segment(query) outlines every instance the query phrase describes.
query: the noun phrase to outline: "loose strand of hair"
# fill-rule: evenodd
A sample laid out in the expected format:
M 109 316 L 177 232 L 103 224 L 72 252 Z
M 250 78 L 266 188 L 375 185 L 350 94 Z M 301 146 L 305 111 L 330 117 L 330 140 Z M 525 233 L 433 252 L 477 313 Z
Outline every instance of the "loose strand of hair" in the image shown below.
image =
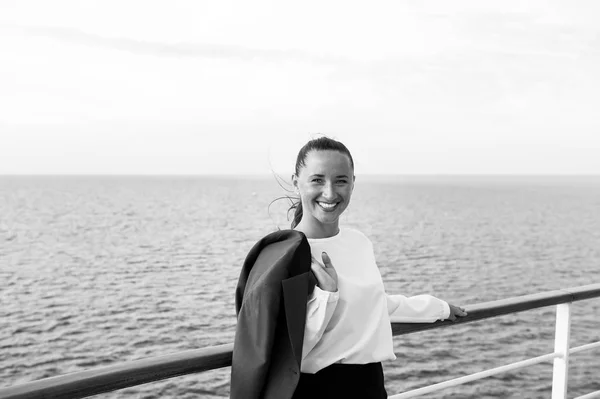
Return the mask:
M 296 208 L 299 204 L 301 205 L 300 199 L 296 197 L 294 197 L 287 195 L 283 195 L 285 196 L 278 197 L 271 201 L 268 206 L 267 209 L 268 214 L 270 218 L 274 224 L 279 232 L 280 228 L 274 219 L 270 211 L 271 206 L 277 201 L 282 200 L 286 200 L 286 198 L 289 202 L 290 206 L 287 211 L 287 215 L 286 218 L 289 223 L 290 219 L 290 218 L 289 214 L 291 210 Z
M 288 210 L 287 215 L 287 220 L 289 223 L 289 210 L 295 207 L 294 198 L 288 195 L 284 195 L 284 196 L 276 198 L 270 202 L 267 208 L 267 212 L 271 220 L 276 227 L 278 231 L 281 230 L 278 224 L 276 223 L 271 214 L 270 209 L 273 203 L 279 200 L 286 199 L 288 200 L 291 206 Z M 288 182 L 283 178 L 276 173 L 270 165 L 271 173 L 275 179 L 280 188 L 287 192 L 292 193 L 294 192 L 292 188 L 292 184 Z M 284 184 L 288 186 L 289 187 L 285 187 Z M 298 199 L 299 203 L 299 197 Z

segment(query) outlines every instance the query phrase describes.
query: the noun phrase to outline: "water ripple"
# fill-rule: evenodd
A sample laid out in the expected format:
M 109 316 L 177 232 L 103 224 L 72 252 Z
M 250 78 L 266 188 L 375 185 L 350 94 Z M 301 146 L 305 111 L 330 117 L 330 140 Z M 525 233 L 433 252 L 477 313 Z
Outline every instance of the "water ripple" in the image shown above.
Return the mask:
M 274 223 L 286 229 L 285 204 L 275 204 L 267 216 L 266 205 L 280 194 L 274 181 L 194 178 L 80 178 L 2 178 L 0 189 L 0 243 L 0 378 L 4 386 L 140 358 L 232 342 L 235 330 L 234 293 L 241 264 L 248 251 L 260 237 L 275 229 Z M 387 292 L 409 294 L 429 293 L 461 305 L 600 281 L 600 214 L 600 185 L 471 184 L 459 181 L 436 184 L 361 183 L 355 187 L 353 201 L 341 222 L 360 229 L 372 239 Z M 397 337 L 393 345 L 399 359 L 385 364 L 387 389 L 393 393 L 547 353 L 553 349 L 555 309 L 545 308 L 443 330 Z M 444 393 L 449 398 L 498 398 L 517 397 L 540 398 L 549 396 L 551 365 L 542 365 L 469 384 Z M 104 395 L 109 398 L 227 397 L 230 368 L 135 387 Z M 574 304 L 572 341 L 581 344 L 599 339 L 597 317 L 600 311 L 600 300 Z M 574 397 L 599 389 L 595 372 L 597 361 L 593 355 L 578 354 L 569 381 Z

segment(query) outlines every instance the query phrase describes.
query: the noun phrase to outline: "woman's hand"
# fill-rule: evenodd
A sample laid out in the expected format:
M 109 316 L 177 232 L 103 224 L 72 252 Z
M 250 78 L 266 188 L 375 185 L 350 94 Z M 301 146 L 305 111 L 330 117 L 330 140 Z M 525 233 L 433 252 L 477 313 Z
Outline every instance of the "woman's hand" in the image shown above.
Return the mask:
M 467 312 L 463 308 L 450 304 L 449 303 L 450 311 L 450 316 L 447 318 L 452 321 L 456 321 L 457 317 L 462 317 L 467 316 Z
M 312 259 L 314 260 L 311 264 L 311 268 L 317 280 L 317 284 L 322 290 L 332 292 L 336 292 L 338 280 L 337 273 L 333 266 L 329 257 L 326 252 L 322 252 L 323 265 L 314 258 Z

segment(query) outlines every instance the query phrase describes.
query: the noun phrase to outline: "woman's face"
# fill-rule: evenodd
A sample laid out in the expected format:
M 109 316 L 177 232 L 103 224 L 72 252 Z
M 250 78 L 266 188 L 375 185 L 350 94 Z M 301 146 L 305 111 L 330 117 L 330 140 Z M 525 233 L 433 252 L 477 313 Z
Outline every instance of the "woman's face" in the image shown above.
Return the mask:
M 349 205 L 354 184 L 354 173 L 348 156 L 340 152 L 331 150 L 322 151 L 314 150 L 307 154 L 304 167 L 300 169 L 298 176 L 293 175 L 293 183 L 302 200 L 303 214 L 300 224 L 310 228 L 315 228 L 321 231 L 329 231 L 333 234 L 337 233 L 339 217 Z

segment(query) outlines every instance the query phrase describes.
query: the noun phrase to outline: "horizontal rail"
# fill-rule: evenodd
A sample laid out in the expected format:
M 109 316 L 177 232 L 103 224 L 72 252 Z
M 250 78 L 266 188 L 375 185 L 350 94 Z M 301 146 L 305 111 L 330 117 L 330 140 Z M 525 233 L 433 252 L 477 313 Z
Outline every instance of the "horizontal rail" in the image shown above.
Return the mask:
M 576 397 L 575 399 L 585 399 L 600 398 L 600 391 L 597 391 L 589 393 L 588 394 Z
M 447 388 L 463 384 L 495 375 L 514 370 L 553 360 L 553 359 L 561 356 L 558 352 L 548 354 L 520 361 L 464 376 L 409 391 L 391 396 L 388 399 L 404 399 L 411 398 L 438 391 Z M 570 349 L 569 353 L 575 353 L 600 347 L 600 341 L 593 343 L 584 345 Z
M 491 376 L 521 368 L 552 360 L 558 356 L 558 354 L 552 353 L 521 361 L 476 373 L 420 388 L 403 393 L 390 396 L 389 399 L 402 399 L 411 398 L 438 391 L 447 388 L 463 384 Z
M 598 348 L 600 347 L 600 342 L 594 342 L 596 343 L 592 343 L 573 348 L 570 349 L 569 353 L 572 354 L 577 353 L 579 352 L 593 349 Z
M 73 398 L 81 398 L 178 376 L 231 366 L 233 344 L 217 346 L 154 357 L 38 380 L 6 388 L 0 388 L 0 399 Z M 460 318 L 456 322 L 448 321 L 440 321 L 433 323 L 392 323 L 393 336 L 408 334 L 426 330 L 448 327 L 538 308 L 600 297 L 600 284 L 592 284 L 584 286 L 545 292 L 465 306 L 469 316 Z
M 233 343 L 211 347 L 137 360 L 109 366 L 47 378 L 7 388 L 0 389 L 0 399 L 14 398 L 81 398 L 173 377 L 206 371 L 223 367 L 231 364 Z
M 600 283 L 577 287 L 544 292 L 471 305 L 466 307 L 462 306 L 468 311 L 468 316 L 459 318 L 456 322 L 446 321 L 440 321 L 433 323 L 392 323 L 392 330 L 395 335 L 402 335 L 414 332 L 440 328 L 487 319 L 499 316 L 555 305 L 600 297 Z

